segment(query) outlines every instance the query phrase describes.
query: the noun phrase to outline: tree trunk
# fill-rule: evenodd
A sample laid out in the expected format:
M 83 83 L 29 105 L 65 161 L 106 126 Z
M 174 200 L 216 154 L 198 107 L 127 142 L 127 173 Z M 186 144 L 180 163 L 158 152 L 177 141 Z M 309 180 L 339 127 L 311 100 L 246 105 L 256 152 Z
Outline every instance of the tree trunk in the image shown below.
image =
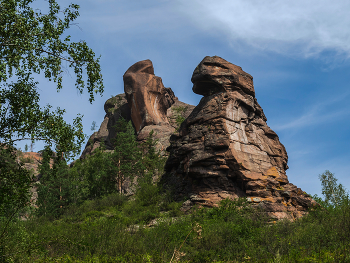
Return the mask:
M 118 180 L 119 192 L 121 195 L 122 191 L 122 176 L 120 166 L 121 161 L 119 158 L 118 167 Z

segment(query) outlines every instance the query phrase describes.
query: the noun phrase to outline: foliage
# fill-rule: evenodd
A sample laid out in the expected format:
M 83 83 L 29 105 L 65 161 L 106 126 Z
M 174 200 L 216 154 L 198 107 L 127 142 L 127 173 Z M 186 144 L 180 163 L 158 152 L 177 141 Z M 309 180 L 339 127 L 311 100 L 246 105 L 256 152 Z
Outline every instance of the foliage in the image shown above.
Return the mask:
M 323 206 L 332 207 L 337 207 L 341 206 L 344 201 L 348 201 L 349 197 L 349 195 L 346 191 L 342 184 L 337 184 L 337 180 L 334 175 L 334 174 L 327 170 L 322 174 L 318 176 L 321 181 L 322 187 L 322 195 L 324 196 L 324 200 L 322 203 Z
M 54 156 L 54 154 L 48 146 L 42 153 L 43 157 L 42 164 L 38 167 L 41 175 L 40 182 L 37 187 L 38 199 L 36 203 L 38 207 L 37 214 L 40 216 L 45 215 L 52 218 L 57 218 L 62 214 L 64 210 L 69 204 L 74 202 L 74 198 L 75 186 L 72 181 L 69 175 L 68 167 L 64 159 L 60 156 Z
M 179 106 L 177 107 L 173 107 L 172 109 L 175 113 L 175 122 L 177 126 L 177 129 L 178 131 L 182 123 L 185 119 L 185 117 L 183 116 L 187 109 L 187 106 Z
M 142 163 L 144 167 L 145 171 L 145 173 L 141 179 L 141 181 L 143 180 L 145 183 L 150 184 L 152 183 L 152 179 L 154 176 L 159 177 L 164 171 L 164 166 L 166 161 L 166 157 L 161 155 L 161 154 L 160 150 L 156 151 L 158 140 L 154 140 L 154 132 L 152 129 L 151 131 L 148 136 L 147 135 L 146 141 L 141 144 L 142 156 Z
M 22 163 L 34 163 L 34 160 L 30 157 L 25 157 L 27 158 L 21 157 L 19 158 Z
M 81 116 L 77 116 L 72 125 L 67 124 L 63 119 L 64 110 L 59 108 L 53 112 L 50 105 L 43 108 L 39 107 L 39 95 L 37 91 L 37 82 L 33 80 L 33 75 L 43 72 L 45 77 L 56 82 L 58 90 L 62 88 L 63 61 L 68 62 L 69 67 L 73 69 L 76 76 L 76 87 L 81 93 L 86 86 L 90 96 L 90 103 L 94 98 L 93 91 L 103 93 L 102 77 L 100 72 L 99 59 L 95 59 L 95 55 L 84 41 L 76 42 L 70 42 L 70 35 L 64 36 L 66 31 L 78 16 L 79 6 L 72 4 L 62 11 L 55 0 L 48 1 L 49 12 L 45 15 L 29 6 L 34 0 L 13 0 L 9 1 L 0 1 L 1 12 L 0 21 L 0 126 L 0 139 L 7 144 L 11 144 L 16 141 L 25 139 L 38 140 L 43 140 L 49 145 L 55 144 L 59 146 L 60 151 L 65 153 L 67 158 L 70 152 L 78 153 L 84 138 L 82 133 Z M 85 69 L 87 78 L 87 85 L 83 79 L 83 69 Z
M 130 189 L 135 174 L 138 178 L 138 186 L 139 190 L 136 198 L 140 198 L 144 204 L 155 203 L 158 192 L 158 188 L 153 185 L 152 179 L 154 174 L 162 172 L 165 160 L 154 148 L 156 143 L 153 139 L 153 131 L 148 137 L 144 145 L 142 154 L 137 142 L 131 122 L 126 122 L 122 117 L 117 123 L 116 128 L 118 132 L 115 141 L 115 151 L 106 151 L 102 143 L 100 148 L 95 149 L 92 155 L 87 155 L 85 159 L 75 161 L 73 166 L 69 169 L 65 162 L 60 158 L 53 158 L 53 154 L 49 148 L 44 151 L 42 164 L 40 167 L 41 178 L 38 187 L 38 215 L 53 218 L 58 218 L 69 205 L 78 205 L 85 201 L 99 198 L 117 192 L 123 192 L 123 185 L 126 179 Z M 51 162 L 53 167 L 49 166 Z
M 16 218 L 17 213 L 22 209 L 27 206 L 30 200 L 30 195 L 29 188 L 31 183 L 30 172 L 24 168 L 16 160 L 15 150 L 11 147 L 4 148 L 0 146 L 0 222 L 4 222 L 0 227 L 0 250 L 5 240 L 5 234 L 6 228 L 10 221 Z
M 113 175 L 114 175 L 117 182 L 120 194 L 122 192 L 122 188 L 125 181 L 127 178 L 131 183 L 135 175 L 141 176 L 144 169 L 141 160 L 141 152 L 138 146 L 134 129 L 130 120 L 128 123 L 124 118 L 120 116 L 115 126 L 116 135 L 113 141 L 114 146 L 114 150 L 111 154 L 112 165 L 111 166 Z
M 141 148 L 137 147 L 133 126 L 121 118 L 116 127 L 117 133 L 114 152 L 105 152 L 103 147 L 97 149 L 84 160 L 77 160 L 73 167 L 68 169 L 66 164 L 59 166 L 61 159 L 57 158 L 51 170 L 49 161 L 43 162 L 43 168 L 51 176 L 43 180 L 43 186 L 50 186 L 54 208 L 60 212 L 56 218 L 45 216 L 11 225 L 8 241 L 3 246 L 3 256 L 15 262 L 183 262 L 349 262 L 350 237 L 350 201 L 345 189 L 328 170 L 320 178 L 325 199 L 316 199 L 323 207 L 313 208 L 308 215 L 294 222 L 286 221 L 271 223 L 262 211 L 252 208 L 245 198 L 234 200 L 224 199 L 218 207 L 210 208 L 195 207 L 190 214 L 183 214 L 180 209 L 181 203 L 174 202 L 154 181 L 154 175 L 162 172 L 164 159 L 156 149 L 152 131 Z M 132 178 L 138 176 L 138 186 L 133 196 L 128 197 L 120 193 L 120 178 Z M 67 189 L 67 195 L 62 193 L 66 190 L 56 191 L 59 189 Z M 52 152 L 45 156 L 52 158 Z
M 53 153 L 49 151 L 44 155 L 43 163 L 40 167 L 41 178 L 38 187 L 38 215 L 53 218 L 58 218 L 65 210 L 70 205 L 78 205 L 86 200 L 99 198 L 102 196 L 118 191 L 117 183 L 112 168 L 112 162 L 109 153 L 104 152 L 102 147 L 95 150 L 93 155 L 88 156 L 83 160 L 79 160 L 75 161 L 74 166 L 69 169 L 66 163 L 62 160 L 53 157 Z M 50 162 L 53 164 L 50 168 Z
M 43 140 L 49 146 L 55 145 L 59 156 L 62 152 L 67 159 L 79 153 L 84 137 L 82 130 L 82 118 L 79 114 L 73 121 L 73 125 L 66 123 L 63 118 L 65 110 L 58 108 L 52 112 L 50 104 L 42 108 L 39 104 L 39 94 L 37 88 L 38 83 L 34 79 L 35 74 L 42 74 L 48 79 L 56 82 L 58 91 L 62 88 L 62 77 L 65 69 L 63 62 L 73 69 L 76 79 L 76 88 L 82 93 L 85 87 L 90 95 L 90 102 L 94 101 L 94 92 L 102 94 L 103 90 L 102 76 L 100 71 L 99 58 L 95 58 L 95 54 L 84 41 L 72 42 L 66 32 L 79 15 L 78 10 L 80 6 L 73 4 L 62 10 L 55 0 L 48 0 L 48 13 L 44 14 L 39 10 L 35 10 L 30 6 L 35 0 L 0 0 L 0 136 L 0 150 L 2 155 L 6 150 L 4 146 L 11 148 L 16 141 L 30 139 L 32 143 L 36 140 Z M 26 194 L 29 188 L 28 175 L 22 168 L 11 166 L 9 161 L 2 166 L 1 183 L 1 198 L 5 198 L 4 206 L 13 205 L 12 211 L 23 206 Z M 3 163 L 2 158 L 6 159 L 9 155 L 1 156 L 0 162 Z
M 311 211 L 309 215 L 295 222 L 283 221 L 272 224 L 267 223 L 259 211 L 253 210 L 243 198 L 236 201 L 225 200 L 215 209 L 199 208 L 190 215 L 181 214 L 175 219 L 170 217 L 172 211 L 155 211 L 167 198 L 158 190 L 155 204 L 145 204 L 140 197 L 130 198 L 114 193 L 98 199 L 86 201 L 80 205 L 70 207 L 58 220 L 53 221 L 42 218 L 22 222 L 10 229 L 11 240 L 6 245 L 6 254 L 11 254 L 12 261 L 39 262 L 89 262 L 168 262 L 173 258 L 181 262 L 349 262 L 350 258 L 348 252 L 350 245 L 348 237 L 350 233 L 349 221 L 350 211 L 350 204 L 345 204 L 338 210 L 318 209 Z M 154 217 L 158 218 L 158 224 L 152 227 L 146 226 Z
M 43 72 L 46 78 L 54 80 L 57 84 L 58 89 L 62 89 L 62 76 L 63 70 L 62 61 L 68 62 L 69 67 L 73 69 L 76 76 L 76 86 L 81 93 L 85 86 L 83 78 L 83 69 L 86 69 L 87 79 L 87 88 L 90 95 L 90 101 L 94 100 L 94 89 L 102 94 L 103 88 L 100 70 L 99 59 L 95 59 L 95 54 L 87 45 L 85 41 L 75 42 L 71 42 L 71 37 L 64 32 L 71 27 L 73 21 L 79 16 L 79 6 L 75 4 L 68 5 L 70 6 L 62 10 L 55 0 L 48 0 L 49 13 L 44 14 L 39 10 L 34 10 L 30 5 L 35 0 L 20 0 L 2 1 L 0 2 L 1 11 L 0 24 L 0 82 L 4 82 L 15 75 L 21 83 L 22 80 L 29 80 L 29 76 L 35 73 Z
M 110 153 L 104 152 L 104 147 L 96 149 L 92 155 L 86 156 L 86 158 L 82 160 L 77 160 L 72 167 L 69 172 L 70 176 L 75 183 L 77 191 L 77 194 L 76 194 L 78 202 L 88 199 L 98 198 L 104 195 L 109 194 L 118 190 L 116 183 L 115 175 L 113 171 L 111 157 Z

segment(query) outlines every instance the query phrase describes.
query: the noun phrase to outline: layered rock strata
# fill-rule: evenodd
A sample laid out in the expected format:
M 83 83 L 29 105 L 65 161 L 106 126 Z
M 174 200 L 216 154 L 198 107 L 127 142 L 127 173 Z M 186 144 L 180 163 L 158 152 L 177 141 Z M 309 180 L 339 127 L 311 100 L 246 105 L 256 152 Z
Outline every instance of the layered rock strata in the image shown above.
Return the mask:
M 238 66 L 234 65 L 219 57 L 215 56 L 204 58 L 194 71 L 192 78 L 194 92 L 204 96 L 199 104 L 182 124 L 178 133 L 171 136 L 168 150 L 170 155 L 165 168 L 167 172 L 165 180 L 174 186 L 176 195 L 180 198 L 190 198 L 188 202 L 211 206 L 217 205 L 220 200 L 227 198 L 245 197 L 255 205 L 260 207 L 272 217 L 279 219 L 284 218 L 290 219 L 297 218 L 305 214 L 308 208 L 317 204 L 307 194 L 289 182 L 286 174 L 288 157 L 285 148 L 280 142 L 276 133 L 268 127 L 264 113 L 256 99 L 252 76 L 245 72 Z

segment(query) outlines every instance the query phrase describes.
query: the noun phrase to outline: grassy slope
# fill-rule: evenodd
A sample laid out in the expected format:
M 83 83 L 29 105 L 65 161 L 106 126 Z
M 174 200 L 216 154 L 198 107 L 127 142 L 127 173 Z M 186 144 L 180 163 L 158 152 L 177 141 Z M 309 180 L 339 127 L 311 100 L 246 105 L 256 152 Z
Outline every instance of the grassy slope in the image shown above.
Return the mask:
M 171 202 L 168 196 L 160 193 L 155 186 L 149 186 L 131 199 L 115 194 L 97 200 L 87 201 L 78 207 L 70 207 L 59 220 L 50 220 L 44 217 L 15 223 L 9 229 L 5 252 L 10 261 L 17 262 L 170 262 L 171 258 L 180 262 L 350 262 L 350 221 L 350 206 L 349 202 L 335 209 L 331 208 L 313 211 L 306 217 L 293 223 L 287 221 L 269 225 L 263 216 L 256 211 L 251 210 L 245 201 L 225 202 L 219 208 L 209 209 L 199 209 L 191 215 L 183 215 L 179 209 L 181 204 Z M 158 217 L 169 218 L 177 217 L 177 220 L 165 220 L 152 228 L 145 225 Z

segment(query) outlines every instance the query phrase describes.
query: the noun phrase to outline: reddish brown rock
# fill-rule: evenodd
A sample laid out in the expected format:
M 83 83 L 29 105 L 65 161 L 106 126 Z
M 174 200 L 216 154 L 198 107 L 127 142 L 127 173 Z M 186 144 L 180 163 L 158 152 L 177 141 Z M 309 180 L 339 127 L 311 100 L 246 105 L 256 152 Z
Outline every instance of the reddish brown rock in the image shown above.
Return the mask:
M 295 186 L 289 183 L 286 173 L 288 156 L 276 133 L 267 126 L 266 119 L 262 109 L 256 100 L 252 76 L 245 72 L 238 66 L 234 65 L 219 57 L 205 57 L 195 70 L 192 77 L 193 87 L 194 92 L 204 96 L 198 105 L 183 123 L 178 133 L 170 137 L 171 145 L 168 149 L 170 156 L 165 167 L 167 172 L 165 179 L 171 184 L 175 184 L 176 193 L 180 198 L 189 197 L 192 202 L 214 207 L 221 200 L 227 198 L 247 197 L 249 201 L 263 208 L 271 217 L 291 219 L 302 215 L 311 206 L 317 203 Z
M 141 131 L 143 127 L 151 125 L 156 125 L 169 124 L 166 114 L 167 114 L 167 110 L 171 105 L 166 97 L 167 92 L 162 82 L 161 78 L 154 75 L 154 70 L 152 62 L 149 60 L 145 60 L 136 63 L 129 68 L 125 73 L 123 77 L 124 83 L 124 89 L 129 106 L 131 110 L 131 116 L 136 132 Z
M 144 60 L 136 63 L 128 69 L 124 75 L 124 86 L 126 94 L 120 94 L 107 100 L 104 106 L 106 114 L 104 119 L 98 131 L 92 134 L 80 158 L 84 158 L 85 156 L 90 154 L 104 142 L 106 150 L 113 150 L 113 144 L 112 142 L 116 135 L 114 127 L 120 117 L 122 117 L 128 121 L 132 121 L 139 142 L 143 142 L 153 129 L 154 135 L 154 139 L 157 140 L 157 150 L 161 150 L 162 154 L 166 154 L 165 149 L 170 145 L 169 138 L 179 126 L 179 120 L 186 119 L 195 107 L 179 101 L 175 95 L 171 88 L 164 88 L 161 78 L 155 76 L 153 66 L 151 60 Z
M 17 160 L 23 163 L 23 167 L 32 172 L 33 180 L 33 181 L 37 181 L 39 178 L 39 165 L 41 165 L 42 161 L 42 157 L 41 153 L 31 152 L 22 152 L 24 153 L 17 152 L 18 156 Z

